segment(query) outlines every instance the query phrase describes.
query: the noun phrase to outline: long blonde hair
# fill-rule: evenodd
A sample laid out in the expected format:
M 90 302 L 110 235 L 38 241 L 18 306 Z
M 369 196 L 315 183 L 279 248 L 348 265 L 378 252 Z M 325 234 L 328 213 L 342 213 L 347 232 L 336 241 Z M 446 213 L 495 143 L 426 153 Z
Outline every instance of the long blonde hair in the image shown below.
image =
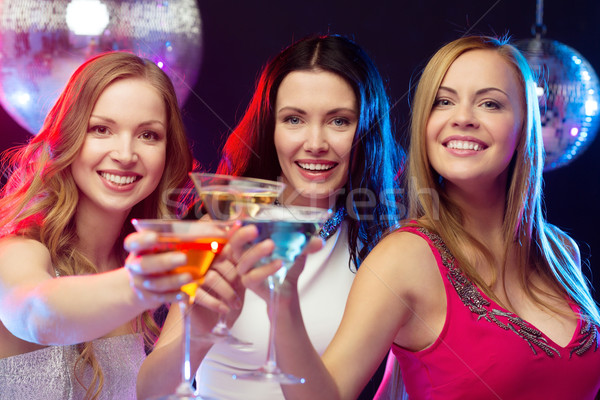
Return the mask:
M 74 217 L 78 201 L 78 189 L 71 172 L 71 165 L 83 145 L 91 113 L 101 93 L 115 81 L 128 78 L 142 78 L 158 90 L 163 99 L 167 113 L 167 141 L 165 169 L 158 185 L 152 194 L 133 207 L 128 217 L 147 218 L 159 218 L 171 216 L 174 212 L 168 197 L 188 181 L 187 173 L 192 170 L 193 160 L 172 83 L 165 73 L 152 62 L 126 52 L 112 52 L 99 55 L 87 61 L 76 70 L 47 116 L 40 132 L 26 145 L 12 150 L 2 157 L 6 173 L 11 175 L 0 193 L 0 236 L 19 235 L 38 240 L 48 248 L 55 271 L 59 276 L 92 274 L 98 272 L 96 266 L 79 250 Z M 76 365 L 83 361 L 93 367 L 94 377 L 87 389 L 86 398 L 96 399 L 102 389 L 103 375 L 94 355 L 91 343 L 79 344 L 80 357 Z M 137 319 L 135 330 L 143 332 L 147 342 L 153 342 L 158 332 L 158 328 L 147 311 Z M 115 252 L 124 262 L 126 255 L 122 243 L 125 236 L 134 229 L 126 223 L 115 245 Z
M 442 47 L 429 61 L 422 74 L 413 101 L 408 173 L 409 180 L 408 184 L 409 218 L 439 234 L 457 260 L 464 273 L 490 297 L 500 302 L 490 289 L 497 277 L 493 275 L 492 284 L 486 284 L 469 260 L 462 244 L 469 243 L 485 260 L 494 261 L 491 251 L 482 243 L 464 229 L 462 210 L 445 192 L 439 176 L 431 166 L 427 155 L 425 129 L 440 85 L 451 64 L 461 55 L 468 51 L 479 49 L 493 50 L 503 57 L 513 68 L 520 82 L 525 115 L 523 126 L 509 170 L 504 217 L 502 228 L 506 255 L 509 248 L 516 247 L 518 263 L 521 267 L 521 282 L 528 296 L 540 304 L 545 305 L 538 294 L 545 292 L 531 282 L 531 273 L 535 272 L 559 293 L 566 293 L 580 306 L 583 314 L 594 322 L 600 325 L 600 312 L 591 295 L 588 284 L 580 269 L 577 249 L 573 247 L 572 240 L 565 232 L 546 222 L 542 206 L 542 191 L 543 147 L 539 107 L 533 74 L 524 56 L 504 39 L 478 36 L 460 38 Z

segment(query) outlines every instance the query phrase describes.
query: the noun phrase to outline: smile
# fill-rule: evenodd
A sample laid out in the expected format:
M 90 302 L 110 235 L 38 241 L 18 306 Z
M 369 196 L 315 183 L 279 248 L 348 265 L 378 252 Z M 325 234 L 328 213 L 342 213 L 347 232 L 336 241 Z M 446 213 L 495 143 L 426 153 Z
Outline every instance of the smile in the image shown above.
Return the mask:
M 479 151 L 483 150 L 487 147 L 483 145 L 475 142 L 470 141 L 458 140 L 451 140 L 445 144 L 446 147 L 451 149 L 466 150 L 470 150 Z
M 317 172 L 326 171 L 333 169 L 337 164 L 335 163 L 309 163 L 297 162 L 296 164 L 304 170 Z
M 108 173 L 104 172 L 101 172 L 98 174 L 108 181 L 114 184 L 119 185 L 127 185 L 132 183 L 140 179 L 142 177 L 140 176 L 122 176 Z

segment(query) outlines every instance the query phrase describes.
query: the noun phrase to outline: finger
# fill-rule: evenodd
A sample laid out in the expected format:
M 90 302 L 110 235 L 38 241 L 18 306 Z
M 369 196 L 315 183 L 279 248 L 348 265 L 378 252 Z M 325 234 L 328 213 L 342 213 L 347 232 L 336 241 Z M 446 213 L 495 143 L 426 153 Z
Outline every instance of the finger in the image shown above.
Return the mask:
M 148 303 L 148 308 L 158 307 L 160 304 L 172 302 L 178 300 L 178 296 L 181 293 L 178 286 L 171 290 L 165 290 L 172 285 L 166 284 L 158 291 L 149 290 L 144 283 L 145 279 L 141 276 L 137 276 L 131 273 L 130 278 L 130 285 L 136 296 L 140 299 Z
M 206 276 L 202 288 L 205 290 L 216 296 L 226 303 L 232 308 L 237 309 L 241 308 L 242 304 L 237 292 L 230 283 L 223 279 L 221 275 L 213 271 L 209 271 Z
M 237 264 L 242 255 L 250 244 L 254 242 L 258 236 L 258 230 L 255 225 L 248 225 L 238 229 L 230 238 L 228 245 L 228 249 L 224 249 L 225 256 L 227 256 L 233 264 Z
M 144 232 L 135 232 L 130 234 L 125 238 L 124 243 L 124 248 L 129 252 L 137 252 L 149 249 L 153 247 L 156 243 L 158 239 L 158 234 L 155 232 L 148 231 Z
M 263 283 L 269 276 L 275 274 L 282 266 L 282 260 L 278 259 L 257 267 L 250 270 L 246 273 L 241 276 L 241 280 L 244 286 L 250 289 L 254 290 L 258 289 L 262 289 Z
M 219 260 L 215 260 L 212 264 L 209 271 L 210 272 L 212 271 L 219 274 L 227 281 L 233 284 L 239 277 L 237 270 L 235 266 L 232 262 L 227 259 L 221 259 Z
M 237 265 L 238 275 L 244 275 L 250 270 L 264 258 L 272 254 L 275 247 L 274 243 L 271 239 L 267 239 L 251 247 L 243 253 Z
M 166 252 L 163 253 L 140 255 L 131 254 L 127 257 L 125 267 L 136 274 L 147 275 L 158 274 L 167 272 L 178 266 L 185 265 L 187 261 L 187 257 L 184 253 L 178 252 Z
M 302 254 L 311 254 L 316 252 L 322 249 L 324 245 L 324 240 L 319 236 L 313 236 L 305 247 L 302 252 Z
M 224 302 L 210 293 L 205 290 L 201 287 L 199 287 L 196 292 L 195 303 L 196 304 L 218 313 L 227 313 L 230 311 L 230 307 Z
M 155 276 L 134 278 L 136 283 L 141 281 L 141 286 L 144 290 L 159 294 L 165 294 L 174 292 L 178 292 L 183 285 L 193 282 L 192 276 L 186 272 L 184 274 Z

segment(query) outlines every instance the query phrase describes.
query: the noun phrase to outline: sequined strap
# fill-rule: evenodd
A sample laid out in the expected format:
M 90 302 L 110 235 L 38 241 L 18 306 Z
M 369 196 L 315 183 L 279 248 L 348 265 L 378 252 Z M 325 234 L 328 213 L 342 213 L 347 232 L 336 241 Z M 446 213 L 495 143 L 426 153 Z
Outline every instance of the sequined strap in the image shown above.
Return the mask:
M 478 320 L 483 319 L 498 326 L 504 330 L 510 331 L 517 335 L 527 342 L 533 353 L 537 354 L 537 349 L 542 351 L 550 357 L 556 355 L 560 356 L 559 350 L 551 346 L 541 332 L 513 313 L 492 307 L 491 303 L 484 297 L 474 283 L 470 281 L 458 266 L 455 259 L 439 235 L 421 227 L 416 229 L 428 238 L 439 251 L 443 264 L 447 271 L 447 277 L 449 281 L 453 286 L 462 302 L 472 313 L 476 314 Z M 585 350 L 580 353 L 576 353 L 579 355 L 583 354 Z

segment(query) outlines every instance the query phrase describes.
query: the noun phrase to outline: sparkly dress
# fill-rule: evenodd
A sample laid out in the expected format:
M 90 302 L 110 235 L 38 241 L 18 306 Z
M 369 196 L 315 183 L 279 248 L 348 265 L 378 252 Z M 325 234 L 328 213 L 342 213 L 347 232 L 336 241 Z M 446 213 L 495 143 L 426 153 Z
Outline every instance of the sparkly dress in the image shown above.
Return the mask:
M 447 302 L 446 319 L 443 329 L 435 342 L 424 350 L 413 352 L 394 345 L 392 350 L 398 361 L 410 400 L 463 399 L 565 399 L 590 400 L 595 399 L 600 390 L 600 357 L 598 327 L 581 317 L 570 342 L 564 348 L 557 344 L 531 324 L 491 300 L 463 274 L 440 237 L 422 228 L 408 227 L 400 230 L 418 235 L 427 241 L 436 259 L 444 284 Z M 577 313 L 580 309 L 573 303 L 572 308 Z
M 74 366 L 79 354 L 74 346 L 49 346 L 42 349 L 18 355 L 0 359 L 0 400 L 79 400 L 84 398 L 86 390 L 78 383 L 74 373 Z M 141 334 L 129 334 L 125 335 L 98 339 L 93 341 L 94 352 L 104 374 L 104 384 L 99 399 L 106 400 L 136 400 L 136 382 L 138 371 L 145 357 L 143 338 Z M 91 380 L 92 374 L 91 368 L 87 368 L 84 374 L 84 381 L 87 385 Z

